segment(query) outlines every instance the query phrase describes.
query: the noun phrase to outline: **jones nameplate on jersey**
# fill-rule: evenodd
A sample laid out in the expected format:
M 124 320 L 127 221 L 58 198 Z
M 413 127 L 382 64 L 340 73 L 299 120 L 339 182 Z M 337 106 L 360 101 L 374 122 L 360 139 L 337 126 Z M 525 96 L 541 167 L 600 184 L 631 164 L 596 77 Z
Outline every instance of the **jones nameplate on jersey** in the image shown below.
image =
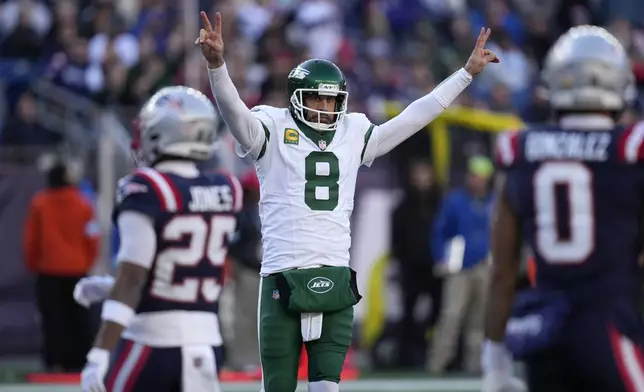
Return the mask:
M 566 133 L 560 132 L 553 133 L 545 132 L 534 132 L 527 133 L 525 147 L 525 156 L 528 161 L 539 161 L 549 159 L 572 159 L 588 161 L 606 161 L 608 157 L 607 149 L 611 142 L 612 138 L 611 134 L 607 132 Z
M 189 210 L 195 212 L 216 212 L 233 211 L 233 194 L 229 185 L 221 185 L 219 186 L 196 186 L 190 187 L 191 200 L 188 206 Z

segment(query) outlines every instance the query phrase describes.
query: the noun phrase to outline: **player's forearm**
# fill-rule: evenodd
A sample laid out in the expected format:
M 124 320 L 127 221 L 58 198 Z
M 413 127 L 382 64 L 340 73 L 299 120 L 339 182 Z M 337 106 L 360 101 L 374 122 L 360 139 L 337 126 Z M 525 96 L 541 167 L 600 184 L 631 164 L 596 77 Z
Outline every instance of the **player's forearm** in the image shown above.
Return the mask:
M 116 280 L 109 298 L 103 305 L 102 318 L 102 324 L 96 339 L 94 347 L 109 350 L 114 349 L 119 340 L 122 333 L 127 327 L 134 316 L 137 307 L 148 275 L 148 270 L 140 266 L 127 262 L 121 262 L 118 269 Z
M 504 339 L 506 325 L 511 313 L 512 306 L 514 302 L 516 283 L 520 263 L 521 243 L 520 226 L 518 218 L 511 209 L 506 190 L 504 176 L 499 176 L 499 190 L 497 194 L 497 201 L 491 226 L 492 236 L 491 240 L 492 254 L 492 265 L 489 286 L 485 325 L 485 334 L 486 338 L 495 342 L 500 342 Z
M 100 349 L 109 351 L 113 351 L 116 347 L 123 331 L 125 327 L 117 323 L 108 321 L 103 321 L 100 328 L 95 340 L 93 347 Z
M 265 137 L 261 123 L 253 116 L 248 108 L 242 100 L 229 75 L 225 64 L 220 67 L 215 69 L 208 68 L 210 86 L 224 121 L 232 134 L 244 150 L 249 150 L 254 146 L 262 142 L 257 140 Z
M 430 93 L 413 102 L 397 116 L 385 123 L 377 127 L 372 138 L 375 137 L 376 149 L 375 156 L 380 156 L 390 151 L 395 147 L 429 124 L 437 117 L 465 90 L 472 80 L 472 76 L 463 69 L 460 69 L 445 80 Z
M 513 260 L 518 260 L 519 256 L 514 254 L 514 248 L 511 243 L 504 242 L 502 239 L 493 239 L 492 250 L 493 262 L 489 284 L 485 321 L 485 338 L 497 342 L 502 342 L 505 335 L 506 324 L 511 314 L 512 307 L 514 302 L 516 282 L 519 264 Z
M 498 269 L 493 268 L 492 274 L 489 285 L 489 295 L 486 308 L 485 331 L 485 338 L 497 342 L 503 341 L 507 322 L 510 316 L 515 294 L 516 275 L 512 276 L 502 272 Z

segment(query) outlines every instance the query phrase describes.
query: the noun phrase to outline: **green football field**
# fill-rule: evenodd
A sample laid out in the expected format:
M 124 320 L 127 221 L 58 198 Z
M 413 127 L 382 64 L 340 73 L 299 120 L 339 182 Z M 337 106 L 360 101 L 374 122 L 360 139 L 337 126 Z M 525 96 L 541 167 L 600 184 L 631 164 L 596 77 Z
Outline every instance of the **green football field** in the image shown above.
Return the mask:
M 458 379 L 444 380 L 421 380 L 417 379 L 413 380 L 398 379 L 379 379 L 375 380 L 363 380 L 342 382 L 340 388 L 341 392 L 425 392 L 471 392 L 480 391 L 480 382 L 475 380 Z M 47 384 L 36 385 L 14 384 L 16 385 L 5 384 L 0 386 L 0 392 L 78 392 L 80 387 L 69 385 L 45 385 Z M 223 385 L 223 392 L 259 392 L 259 383 L 227 383 Z M 306 383 L 301 383 L 296 392 L 306 392 Z

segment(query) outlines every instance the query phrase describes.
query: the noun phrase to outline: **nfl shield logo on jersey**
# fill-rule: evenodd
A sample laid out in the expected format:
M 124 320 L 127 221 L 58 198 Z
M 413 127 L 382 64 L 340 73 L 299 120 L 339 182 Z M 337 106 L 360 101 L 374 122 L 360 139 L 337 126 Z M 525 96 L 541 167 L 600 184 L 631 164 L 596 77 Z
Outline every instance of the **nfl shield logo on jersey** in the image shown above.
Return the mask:
M 272 295 L 272 297 L 274 300 L 278 300 L 280 297 L 279 290 L 273 290 Z
M 325 150 L 327 146 L 327 144 L 325 140 L 319 140 L 318 143 L 318 145 L 321 150 Z

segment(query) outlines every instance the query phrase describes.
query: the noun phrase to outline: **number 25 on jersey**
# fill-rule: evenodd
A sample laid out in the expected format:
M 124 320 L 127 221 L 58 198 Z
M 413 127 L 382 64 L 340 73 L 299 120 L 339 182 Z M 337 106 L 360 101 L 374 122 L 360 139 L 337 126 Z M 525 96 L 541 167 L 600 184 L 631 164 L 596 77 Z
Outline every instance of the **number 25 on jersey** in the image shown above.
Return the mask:
M 236 218 L 232 216 L 222 215 L 213 216 L 208 222 L 202 215 L 178 215 L 168 222 L 162 233 L 162 240 L 168 244 L 189 237 L 189 244 L 184 247 L 168 247 L 158 254 L 153 273 L 153 281 L 151 287 L 151 294 L 159 298 L 169 301 L 188 303 L 197 302 L 200 296 L 207 302 L 213 302 L 217 301 L 221 291 L 221 286 L 213 276 L 200 276 L 199 271 L 195 270 L 194 277 L 185 277 L 181 283 L 173 283 L 176 267 L 192 267 L 196 269 L 205 258 L 212 267 L 223 267 L 227 252 L 227 238 L 233 235 L 236 228 Z

